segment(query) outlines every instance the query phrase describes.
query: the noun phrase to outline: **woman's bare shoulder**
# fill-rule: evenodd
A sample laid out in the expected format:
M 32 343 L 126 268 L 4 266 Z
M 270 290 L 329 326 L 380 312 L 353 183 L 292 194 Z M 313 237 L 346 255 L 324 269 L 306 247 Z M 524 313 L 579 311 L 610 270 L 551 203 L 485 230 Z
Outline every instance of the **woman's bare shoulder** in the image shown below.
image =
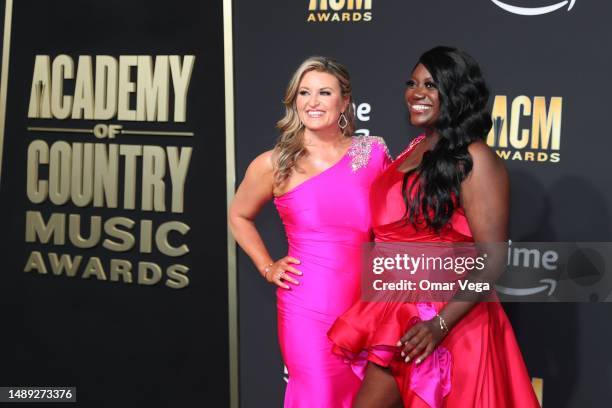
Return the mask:
M 258 155 L 250 164 L 247 172 L 251 172 L 260 175 L 272 174 L 274 171 L 274 162 L 276 159 L 277 155 L 276 151 L 273 149 L 264 152 Z

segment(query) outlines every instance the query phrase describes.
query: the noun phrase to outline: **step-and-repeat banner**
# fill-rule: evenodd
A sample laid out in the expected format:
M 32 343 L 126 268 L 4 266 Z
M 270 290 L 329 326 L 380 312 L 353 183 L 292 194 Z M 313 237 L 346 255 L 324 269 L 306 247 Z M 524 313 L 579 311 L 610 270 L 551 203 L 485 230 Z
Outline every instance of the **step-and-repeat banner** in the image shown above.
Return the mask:
M 2 269 L 0 304 L 3 325 L 0 382 L 2 386 L 75 386 L 81 406 L 195 406 L 214 399 L 221 407 L 229 404 L 228 369 L 226 201 L 222 2 L 166 1 L 159 0 L 49 1 L 2 1 L 1 7 L 9 12 L 5 24 L 2 88 L 5 92 L 0 184 L 0 210 Z
M 244 1 L 234 1 L 236 85 L 236 152 L 238 181 L 253 157 L 273 146 L 277 135 L 274 125 L 284 112 L 281 100 L 291 74 L 306 57 L 313 55 L 331 56 L 348 66 L 351 71 L 357 115 L 357 133 L 384 137 L 393 155 L 399 153 L 418 132 L 409 126 L 403 98 L 404 84 L 421 53 L 439 44 L 464 48 L 480 62 L 492 91 L 491 104 L 496 130 L 488 136 L 488 143 L 506 162 L 512 182 L 511 239 L 516 242 L 561 241 L 609 241 L 612 234 L 609 118 L 612 59 L 608 51 L 612 38 L 609 22 L 612 6 L 604 2 L 542 0 L 398 1 L 362 0 L 303 0 L 287 2 Z M 608 346 L 612 341 L 612 330 L 606 323 L 612 313 L 611 303 L 504 304 L 511 318 L 531 376 L 545 407 L 601 406 L 612 400 L 612 374 Z M 243 252 L 238 261 L 239 283 L 241 407 L 281 406 L 287 377 L 281 358 L 277 338 L 274 288 L 263 280 Z M 284 231 L 275 210 L 269 204 L 256 221 L 266 243 L 275 258 L 287 255 Z

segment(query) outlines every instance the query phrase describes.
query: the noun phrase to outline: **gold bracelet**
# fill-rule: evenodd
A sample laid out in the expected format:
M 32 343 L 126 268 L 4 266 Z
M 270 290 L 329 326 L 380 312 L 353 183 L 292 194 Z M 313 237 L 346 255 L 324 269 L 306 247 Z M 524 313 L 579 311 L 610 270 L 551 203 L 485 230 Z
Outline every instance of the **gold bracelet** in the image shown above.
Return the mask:
M 449 330 L 445 320 L 444 319 L 444 318 L 437 313 L 436 312 L 436 317 L 438 317 L 439 321 L 440 328 L 444 334 L 448 334 Z

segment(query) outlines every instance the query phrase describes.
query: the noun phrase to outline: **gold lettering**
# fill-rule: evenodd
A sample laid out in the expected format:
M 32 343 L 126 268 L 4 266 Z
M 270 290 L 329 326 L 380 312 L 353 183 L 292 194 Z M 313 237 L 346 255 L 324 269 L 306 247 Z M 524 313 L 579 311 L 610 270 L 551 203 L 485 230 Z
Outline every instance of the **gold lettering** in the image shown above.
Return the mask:
M 63 205 L 69 200 L 70 196 L 71 172 L 71 146 L 66 142 L 62 141 L 58 141 L 51 146 L 49 164 L 49 198 L 51 202 L 57 205 Z
M 28 147 L 27 160 L 27 169 L 26 184 L 27 196 L 32 203 L 42 203 L 47 198 L 48 190 L 48 182 L 45 180 L 39 180 L 39 174 L 38 170 L 40 164 L 49 164 L 49 149 L 47 143 L 42 140 L 33 140 Z
M 124 252 L 133 248 L 135 244 L 135 239 L 134 235 L 127 231 L 118 228 L 118 226 L 124 227 L 130 231 L 136 223 L 132 220 L 125 217 L 114 217 L 107 220 L 104 225 L 104 232 L 110 237 L 115 238 L 121 242 L 114 241 L 107 237 L 103 242 L 102 246 L 107 249 L 118 252 Z
M 345 5 L 345 0 L 329 0 L 329 5 L 332 10 L 337 11 L 341 10 Z
M 94 86 L 92 62 L 91 56 L 79 56 L 74 93 L 74 100 L 72 108 L 72 119 L 80 119 L 82 118 L 90 120 L 94 118 Z
M 152 68 L 152 60 L 151 56 L 138 56 L 138 63 L 137 103 L 136 119 L 140 121 L 168 121 L 168 91 L 169 83 L 168 56 L 157 56 L 155 62 L 155 69 Z
M 116 259 L 111 259 L 110 264 L 110 281 L 119 281 L 119 276 L 121 276 L 124 283 L 132 283 L 132 276 L 131 272 L 132 266 L 131 262 L 126 260 Z
M 529 142 L 529 130 L 525 129 L 521 130 L 521 137 L 519 137 L 520 116 L 522 111 L 523 116 L 529 116 L 531 113 L 531 100 L 526 96 L 518 96 L 513 100 L 511 110 L 510 133 L 510 144 L 517 149 L 523 149 Z
M 117 60 L 111 56 L 99 55 L 96 59 L 95 100 L 95 118 L 99 120 L 109 120 L 117 114 L 117 108 L 118 64 Z
M 533 377 L 532 380 L 532 386 L 537 399 L 540 406 L 542 406 L 543 400 L 543 378 Z
M 501 158 L 505 160 L 508 160 L 511 152 L 507 150 L 496 150 L 497 155 Z
M 508 147 L 508 136 L 507 113 L 507 98 L 503 95 L 497 95 L 494 100 L 492 112 L 493 125 L 487 137 L 487 144 L 492 147 Z M 502 128 L 498 129 L 499 125 Z M 497 129 L 498 135 L 495 132 Z M 495 140 L 497 136 L 498 140 Z
M 71 192 L 72 202 L 79 207 L 84 207 L 88 205 L 92 202 L 93 198 L 94 170 L 94 164 L 93 157 L 94 147 L 92 143 L 73 143 L 72 150 Z
M 158 146 L 143 146 L 143 153 L 142 190 L 142 209 L 148 211 L 154 210 L 160 212 L 165 211 L 165 185 L 163 179 L 166 171 L 165 166 L 165 154 L 163 149 Z
M 71 114 L 72 97 L 63 95 L 63 85 L 64 79 L 72 79 L 74 74 L 74 63 L 71 57 L 64 55 L 59 55 L 54 60 L 52 64 L 51 98 L 51 109 L 53 116 L 58 119 L 65 119 Z
M 140 229 L 140 253 L 152 253 L 152 228 L 153 224 L 151 220 L 141 220 Z
M 107 208 L 116 208 L 118 200 L 118 146 L 115 144 L 108 145 L 108 154 L 105 144 L 95 144 L 94 188 L 94 207 L 103 207 L 105 199 Z
M 160 225 L 157 230 L 155 236 L 155 240 L 158 250 L 165 255 L 176 257 L 189 253 L 189 248 L 185 243 L 177 247 L 174 247 L 169 243 L 168 236 L 171 231 L 176 231 L 183 235 L 185 235 L 190 229 L 190 227 L 184 223 L 177 221 L 169 221 Z
M 136 89 L 136 84 L 130 80 L 131 68 L 137 66 L 138 62 L 137 56 L 119 56 L 119 66 L 118 87 L 119 91 L 118 96 L 118 113 L 117 118 L 120 120 L 128 120 L 132 121 L 136 120 L 136 111 L 130 109 L 130 94 L 134 93 Z
M 47 274 L 48 272 L 41 254 L 39 251 L 32 251 L 28 259 L 24 268 L 24 272 L 32 272 L 30 271 L 35 270 L 39 273 L 43 274 Z
M 347 9 L 352 10 L 356 9 L 359 10 L 363 9 L 370 10 L 372 9 L 372 0 L 348 0 L 347 3 Z
M 95 68 L 92 55 L 79 55 L 75 73 L 75 62 L 72 57 L 62 54 L 52 59 L 47 55 L 39 55 L 35 57 L 28 111 L 28 118 L 43 118 L 101 120 L 108 120 L 116 116 L 118 120 L 167 122 L 169 117 L 170 101 L 170 85 L 174 92 L 174 122 L 185 122 L 186 118 L 188 90 L 195 61 L 195 55 L 157 55 L 153 64 L 153 56 L 123 55 L 118 59 L 105 55 L 95 56 Z M 74 78 L 74 91 L 72 95 L 65 94 L 65 81 Z
M 51 101 L 50 97 L 51 71 L 51 66 L 50 57 L 47 55 L 37 55 L 35 59 L 28 113 L 28 118 L 51 118 Z
M 186 55 L 184 58 L 182 68 L 180 61 L 180 56 L 172 55 L 174 56 L 169 56 L 169 60 L 175 98 L 174 99 L 174 122 L 186 122 L 187 93 L 195 60 L 195 55 Z
M 175 213 L 182 213 L 184 205 L 184 188 L 192 151 L 192 147 L 185 147 L 181 148 L 181 153 L 179 158 L 177 147 L 172 146 L 167 148 L 168 164 L 170 172 L 172 187 L 172 201 L 171 210 Z
M 71 277 L 75 276 L 82 259 L 82 256 L 75 256 L 73 260 L 69 255 L 63 253 L 59 259 L 56 253 L 49 253 L 49 261 L 52 271 L 54 275 L 61 275 L 65 271 L 66 276 Z
M 77 214 L 71 214 L 69 217 L 69 237 L 72 244 L 79 248 L 91 248 L 97 245 L 101 237 L 101 216 L 90 216 L 90 231 L 89 238 L 86 239 L 81 236 L 81 215 Z
M 162 270 L 157 264 L 149 262 L 139 262 L 138 267 L 138 283 L 144 285 L 153 285 L 159 282 L 162 276 Z
M 135 209 L 136 195 L 136 158 L 142 155 L 142 146 L 136 145 L 121 145 L 120 148 L 119 154 L 125 157 L 124 193 L 124 209 Z
M 98 257 L 91 257 L 88 262 L 86 266 L 82 275 L 82 279 L 87 279 L 91 276 L 95 276 L 99 280 L 107 280 L 101 261 Z
M 545 97 L 535 97 L 534 100 L 531 149 L 545 149 L 560 150 L 560 144 L 561 114 L 562 104 L 562 97 L 551 97 L 550 102 L 549 109 L 547 114 L 546 107 Z
M 26 211 L 26 221 L 25 242 L 34 242 L 47 243 L 53 235 L 53 243 L 56 245 L 64 245 L 65 241 L 65 214 L 59 213 L 52 213 L 46 226 L 40 212 L 36 211 Z
M 186 287 L 189 283 L 189 279 L 186 275 L 189 270 L 189 268 L 183 265 L 177 264 L 169 266 L 166 273 L 169 279 L 165 283 L 165 285 L 171 288 L 176 289 L 180 289 Z
M 327 10 L 328 6 L 328 4 L 327 0 L 310 0 L 309 6 L 309 10 L 311 10 L 312 11 L 317 9 L 317 3 L 320 3 L 319 8 L 321 10 Z

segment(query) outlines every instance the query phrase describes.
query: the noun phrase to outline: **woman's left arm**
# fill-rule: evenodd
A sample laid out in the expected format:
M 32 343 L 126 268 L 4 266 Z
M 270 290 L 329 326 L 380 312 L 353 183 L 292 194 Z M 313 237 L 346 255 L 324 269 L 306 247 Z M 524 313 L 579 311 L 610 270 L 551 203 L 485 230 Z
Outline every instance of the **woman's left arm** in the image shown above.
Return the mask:
M 479 280 L 488 282 L 492 285 L 504 267 L 506 252 L 500 243 L 505 243 L 508 238 L 509 200 L 509 179 L 503 162 L 482 140 L 471 144 L 468 149 L 473 161 L 472 170 L 461 185 L 461 203 L 467 217 L 474 241 L 487 249 L 487 267 L 484 275 Z M 416 358 L 417 364 L 424 360 L 442 340 L 445 336 L 477 302 L 473 300 L 458 300 L 454 299 L 445 305 L 436 318 L 416 324 L 402 337 L 398 345 L 403 345 L 402 355 L 407 363 Z

